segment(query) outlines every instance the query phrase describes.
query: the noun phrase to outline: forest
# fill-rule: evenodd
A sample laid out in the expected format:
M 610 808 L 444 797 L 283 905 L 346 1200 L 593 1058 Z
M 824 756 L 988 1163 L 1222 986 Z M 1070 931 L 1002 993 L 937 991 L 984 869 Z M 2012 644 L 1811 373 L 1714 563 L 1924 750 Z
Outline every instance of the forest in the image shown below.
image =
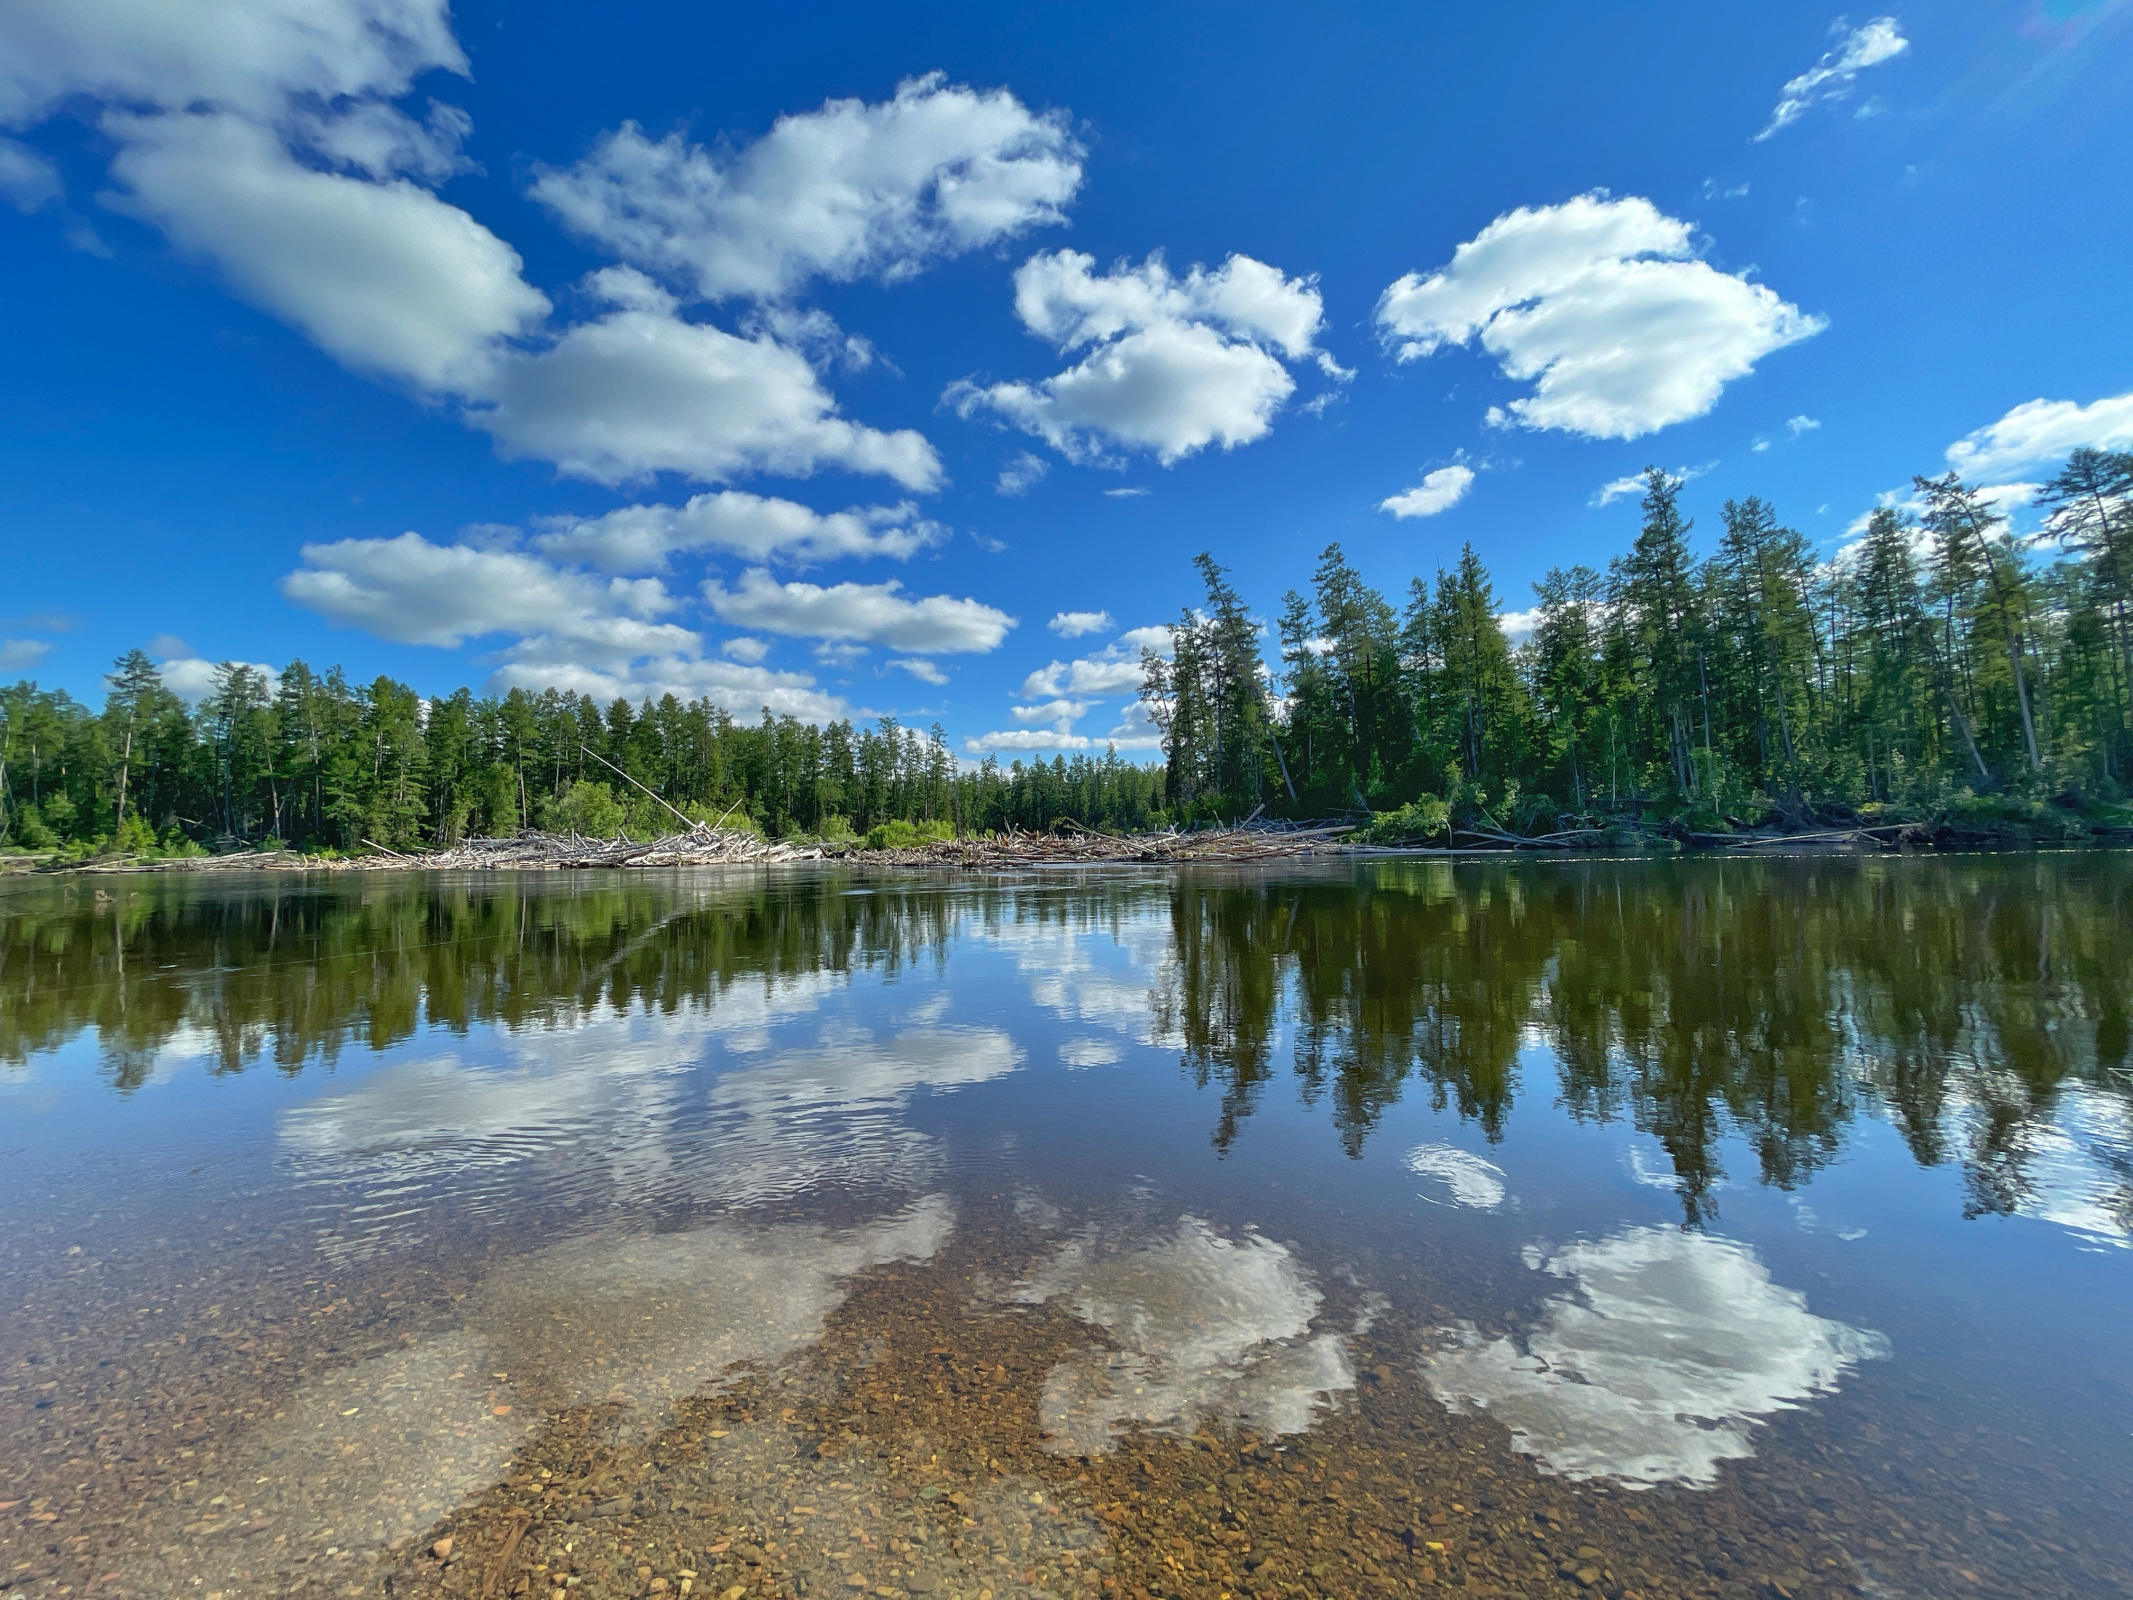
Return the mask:
M 2036 537 L 2017 537 L 1989 494 L 1949 476 L 1915 479 L 1915 508 L 1877 508 L 1857 538 L 1829 559 L 1758 497 L 1726 502 L 1714 548 L 1699 559 L 1676 477 L 1648 470 L 1637 537 L 1607 568 L 1553 569 L 1535 586 L 1529 633 L 1514 645 L 1488 574 L 1471 546 L 1432 582 L 1416 576 L 1399 606 L 1365 582 L 1336 545 L 1323 551 L 1308 594 L 1292 590 L 1272 628 L 1279 664 L 1262 665 L 1264 633 L 1213 559 L 1199 559 L 1207 599 L 1175 625 L 1173 658 L 1146 660 L 1151 710 L 1166 739 L 1165 803 L 1180 814 L 1372 812 L 1378 837 L 1428 837 L 1468 821 L 1522 837 L 1637 820 L 1722 832 L 1778 819 L 1958 814 L 2034 824 L 2091 813 L 2117 817 L 2132 751 L 2133 454 L 2082 450 L 2035 496 L 2045 521 Z
M 1658 823 L 1708 832 L 1839 817 L 1959 814 L 2026 825 L 2117 813 L 2133 751 L 2133 454 L 2079 450 L 2037 496 L 2043 531 L 2019 537 L 1989 494 L 1950 475 L 1915 480 L 1914 508 L 1883 507 L 1830 559 L 1758 497 L 1726 502 L 1710 553 L 1698 556 L 1678 477 L 1647 471 L 1638 535 L 1608 566 L 1550 570 L 1515 641 L 1484 563 L 1469 545 L 1452 568 L 1412 580 L 1399 604 L 1368 584 L 1334 545 L 1270 624 L 1253 615 L 1211 554 L 1196 558 L 1206 597 L 1174 624 L 1172 653 L 1145 655 L 1143 697 L 1164 741 L 1160 765 L 1083 754 L 1009 763 L 957 761 L 942 729 L 740 718 L 706 700 L 612 701 L 559 692 L 424 697 L 386 676 L 362 685 L 294 661 L 274 679 L 232 662 L 190 708 L 139 650 L 117 662 L 100 709 L 27 681 L 0 690 L 0 844 L 37 854 L 164 853 L 286 844 L 321 851 L 408 850 L 538 826 L 606 836 L 665 832 L 676 814 L 755 827 L 779 838 L 905 838 L 1077 825 L 1115 832 L 1265 817 L 1351 816 L 1382 842 L 1425 841 L 1473 824 L 1521 838 Z

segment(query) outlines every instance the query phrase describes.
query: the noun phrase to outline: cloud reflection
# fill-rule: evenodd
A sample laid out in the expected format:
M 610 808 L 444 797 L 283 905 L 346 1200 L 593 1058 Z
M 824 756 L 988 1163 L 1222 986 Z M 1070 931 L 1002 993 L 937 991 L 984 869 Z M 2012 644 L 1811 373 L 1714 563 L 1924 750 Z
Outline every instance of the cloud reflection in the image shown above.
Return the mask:
M 1094 926 L 1047 921 L 1011 925 L 998 930 L 1026 981 L 1032 1003 L 1067 1023 L 1112 1030 L 1142 1044 L 1159 1044 L 1153 993 L 1161 977 L 1176 961 L 1168 918 L 1144 912 Z
M 686 1232 L 588 1237 L 535 1253 L 485 1282 L 471 1315 L 519 1392 L 543 1408 L 623 1401 L 654 1417 L 679 1398 L 703 1390 L 738 1362 L 775 1362 L 818 1339 L 853 1273 L 894 1262 L 931 1260 L 954 1230 L 955 1212 L 946 1196 L 935 1194 L 870 1225 L 838 1230 L 795 1224 L 758 1226 L 726 1221 Z
M 1834 1390 L 1852 1366 L 1889 1354 L 1884 1337 L 1809 1313 L 1802 1293 L 1776 1285 L 1746 1245 L 1697 1233 L 1638 1226 L 1546 1257 L 1529 1250 L 1528 1264 L 1570 1281 L 1581 1298 L 1552 1297 L 1542 1322 L 1522 1343 L 1465 1330 L 1423 1362 L 1432 1392 L 1455 1411 L 1484 1411 L 1509 1427 L 1516 1449 L 1538 1457 L 1546 1470 L 1576 1479 L 1612 1477 L 1639 1488 L 1673 1481 L 1700 1488 L 1715 1485 L 1720 1462 L 1753 1455 L 1752 1430 L 1762 1417 Z
M 691 1013 L 606 1015 L 505 1037 L 508 1064 L 487 1066 L 446 1055 L 392 1063 L 352 1088 L 283 1114 L 278 1141 L 301 1176 L 325 1188 L 354 1186 L 356 1197 L 321 1199 L 322 1245 L 330 1254 L 359 1257 L 419 1235 L 431 1211 L 445 1202 L 476 1215 L 507 1216 L 535 1190 L 581 1205 L 616 1199 L 637 1210 L 669 1202 L 739 1208 L 833 1184 L 913 1195 L 935 1184 L 942 1162 L 937 1139 L 908 1125 L 908 1103 L 920 1089 L 953 1090 L 1013 1072 L 1024 1056 L 1004 1030 L 919 1026 L 883 1038 L 852 1027 L 825 1029 L 813 1047 L 774 1053 L 759 1048 L 768 1021 L 812 1010 L 823 992 L 802 984 L 788 992 L 747 993 L 737 1016 L 722 1007 Z M 700 1070 L 731 1020 L 751 1063 L 715 1077 L 703 1092 Z
M 1429 1181 L 1435 1193 L 1425 1192 L 1422 1197 L 1437 1203 L 1472 1209 L 1493 1210 L 1500 1208 L 1508 1197 L 1502 1169 L 1491 1162 L 1447 1143 L 1424 1143 L 1413 1148 L 1405 1159 L 1410 1172 Z
M 2122 1099 L 2081 1086 L 2067 1086 L 2061 1092 L 2054 1119 L 2031 1126 L 2024 1141 L 2016 1213 L 2050 1222 L 2073 1233 L 2085 1249 L 2133 1247 L 2133 1112 Z
M 1271 1435 L 1303 1432 L 1331 1395 L 1354 1387 L 1354 1373 L 1344 1336 L 1309 1331 L 1323 1298 L 1289 1248 L 1253 1233 L 1234 1242 L 1187 1215 L 1172 1234 L 1119 1249 L 1094 1230 L 1070 1242 L 1017 1293 L 1028 1304 L 1064 1296 L 1076 1316 L 1106 1329 L 1119 1349 L 1081 1351 L 1056 1365 L 1048 1376 L 1039 1409 L 1046 1449 L 1065 1456 L 1105 1454 L 1130 1430 L 1182 1435 L 1209 1421 Z
M 948 1091 L 989 1081 L 1015 1071 L 1025 1054 L 1003 1030 L 969 1027 L 911 1029 L 884 1040 L 861 1034 L 828 1033 L 814 1049 L 789 1052 L 719 1079 L 710 1096 L 719 1193 L 731 1204 L 758 1203 L 826 1183 L 914 1188 L 931 1181 L 940 1165 L 936 1139 L 909 1126 L 905 1111 L 919 1090 Z

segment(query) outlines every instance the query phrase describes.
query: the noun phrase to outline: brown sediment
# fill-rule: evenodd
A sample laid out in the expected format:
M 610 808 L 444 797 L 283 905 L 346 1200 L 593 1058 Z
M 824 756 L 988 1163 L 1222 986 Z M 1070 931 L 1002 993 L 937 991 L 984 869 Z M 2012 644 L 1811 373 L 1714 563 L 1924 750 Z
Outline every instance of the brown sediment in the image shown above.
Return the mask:
M 1048 1372 L 1103 1337 L 1059 1306 L 1005 1307 L 984 1286 L 1038 1258 L 1039 1243 L 976 1218 L 932 1264 L 877 1268 L 856 1283 L 817 1345 L 784 1367 L 744 1369 L 722 1390 L 683 1401 L 667 1424 L 643 1435 L 622 1409 L 582 1408 L 557 1418 L 521 1455 L 509 1480 L 438 1526 L 471 1556 L 403 1558 L 389 1573 L 393 1593 L 444 1597 L 467 1593 L 461 1559 L 477 1565 L 526 1517 L 510 1593 L 564 1590 L 593 1600 L 664 1593 L 743 1597 L 907 1595 L 953 1600 L 1241 1600 L 1404 1595 L 1630 1600 L 1826 1600 L 1891 1591 L 2033 1596 L 2084 1593 L 2069 1573 L 2046 1574 L 2011 1548 L 1995 1567 L 1977 1541 L 1921 1518 L 1924 1502 L 1900 1506 L 1868 1484 L 1843 1443 L 1806 1417 L 1784 1419 L 1766 1435 L 1766 1459 L 1727 1468 L 1717 1489 L 1641 1491 L 1543 1476 L 1487 1418 L 1452 1416 L 1427 1393 L 1412 1356 L 1425 1330 L 1390 1314 L 1355 1341 L 1361 1382 L 1307 1435 L 1281 1439 L 1198 1426 L 1176 1436 L 1131 1434 L 1110 1454 L 1085 1458 L 1054 1455 L 1039 1427 L 1039 1402 Z
M 998 1291 L 1030 1274 L 1057 1242 L 998 1208 L 970 1208 L 937 1256 L 859 1271 L 815 1339 L 775 1364 L 740 1365 L 668 1404 L 590 1399 L 529 1418 L 457 1320 L 526 1268 L 518 1259 L 383 1263 L 290 1281 L 228 1276 L 156 1285 L 135 1269 L 122 1303 L 90 1271 L 67 1309 L 0 1379 L 12 1434 L 0 1470 L 0 1591 L 136 1596 L 504 1596 L 566 1591 L 586 1600 L 650 1596 L 917 1596 L 924 1600 L 1280 1600 L 1445 1594 L 1537 1600 L 1824 1600 L 1883 1593 L 2084 1598 L 2128 1592 L 2123 1529 L 1978 1502 L 1963 1485 L 1998 1442 L 1875 1395 L 1783 1415 L 1758 1434 L 1758 1458 L 1726 1465 L 1716 1489 L 1637 1492 L 1543 1476 L 1487 1417 L 1451 1415 L 1426 1390 L 1415 1355 L 1449 1308 L 1419 1304 L 1382 1311 L 1350 1345 L 1358 1379 L 1305 1434 L 1280 1439 L 1181 1421 L 1175 1434 L 1128 1434 L 1110 1454 L 1062 1457 L 1040 1424 L 1047 1375 L 1110 1338 L 1057 1301 L 1029 1306 Z M 588 1367 L 645 1359 L 628 1324 L 662 1314 L 641 1300 L 570 1335 Z M 449 1476 L 397 1458 L 440 1449 L 475 1497 L 422 1510 Z M 116 1360 L 114 1397 L 152 1385 L 161 1402 L 98 1403 L 96 1385 Z M 152 1323 L 129 1346 L 108 1327 L 124 1310 Z M 1354 1306 L 1334 1304 L 1318 1321 L 1350 1327 Z M 1506 1332 L 1531 1308 L 1504 1309 Z

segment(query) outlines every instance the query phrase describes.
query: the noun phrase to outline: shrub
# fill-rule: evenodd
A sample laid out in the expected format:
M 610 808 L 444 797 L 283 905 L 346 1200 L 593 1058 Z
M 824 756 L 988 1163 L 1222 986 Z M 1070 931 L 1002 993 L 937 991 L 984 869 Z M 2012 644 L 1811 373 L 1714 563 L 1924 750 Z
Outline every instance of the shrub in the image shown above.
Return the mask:
M 566 784 L 557 798 L 541 800 L 536 809 L 536 825 L 545 831 L 574 833 L 590 838 L 613 839 L 622 831 L 625 821 L 624 809 L 604 782 L 573 781 Z
M 24 806 L 16 815 L 12 831 L 17 842 L 30 851 L 47 851 L 57 848 L 60 842 L 59 836 L 45 821 L 37 805 Z
M 1415 844 L 1447 836 L 1451 821 L 1450 807 L 1445 800 L 1426 794 L 1392 812 L 1379 814 L 1355 835 L 1357 842 L 1375 845 L 1394 846 Z

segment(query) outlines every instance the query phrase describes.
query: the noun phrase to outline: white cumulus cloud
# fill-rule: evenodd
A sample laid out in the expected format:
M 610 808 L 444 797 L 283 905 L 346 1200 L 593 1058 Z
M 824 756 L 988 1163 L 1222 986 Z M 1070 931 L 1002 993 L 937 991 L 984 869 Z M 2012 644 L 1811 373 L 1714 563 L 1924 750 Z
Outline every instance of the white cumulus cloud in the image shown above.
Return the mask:
M 654 142 L 632 122 L 604 136 L 585 159 L 569 169 L 542 173 L 531 191 L 572 230 L 628 261 L 685 283 L 707 299 L 787 297 L 808 280 L 903 279 L 938 259 L 977 249 L 1039 226 L 1059 224 L 1081 181 L 1081 152 L 1064 113 L 1033 113 L 1005 90 L 980 91 L 948 84 L 936 73 L 904 82 L 887 103 L 832 99 L 817 111 L 781 117 L 766 135 L 728 156 L 672 136 Z
M 305 165 L 274 130 L 232 113 L 107 115 L 103 126 L 123 142 L 110 170 L 124 189 L 106 198 L 113 208 L 159 227 L 182 251 L 213 263 L 239 296 L 295 326 L 333 357 L 356 369 L 407 381 L 432 392 L 476 392 L 485 385 L 498 345 L 537 324 L 551 309 L 545 296 L 523 281 L 518 253 L 463 211 L 406 178 L 382 182 Z
M 972 753 L 1001 752 L 1071 751 L 1091 749 L 1092 741 L 1084 735 L 1037 729 L 994 730 L 965 740 L 965 748 Z
M 339 626 L 350 626 L 399 642 L 446 648 L 493 637 L 499 644 L 488 685 L 492 691 L 557 688 L 606 700 L 673 694 L 684 702 L 702 697 L 740 716 L 765 709 L 816 723 L 848 712 L 844 700 L 820 690 L 810 675 L 762 667 L 768 646 L 752 638 L 728 639 L 721 648 L 729 660 L 705 659 L 701 634 L 670 619 L 680 604 L 656 578 L 603 577 L 562 567 L 523 550 L 435 544 L 409 532 L 393 539 L 354 539 L 303 547 L 304 566 L 283 579 L 283 594 Z
M 1500 613 L 1497 618 L 1498 627 L 1514 648 L 1527 643 L 1541 622 L 1542 610 L 1538 606 L 1522 610 Z
M 1055 614 L 1047 624 L 1048 629 L 1063 638 L 1073 638 L 1110 629 L 1116 624 L 1108 610 L 1092 611 L 1063 611 Z
M 282 579 L 283 594 L 338 626 L 351 626 L 396 642 L 454 649 L 470 639 L 499 634 L 573 644 L 600 661 L 623 661 L 639 655 L 695 650 L 699 640 L 686 628 L 657 620 L 677 605 L 657 579 L 601 579 L 563 569 L 524 552 L 433 543 L 410 531 L 392 539 L 351 539 L 302 547 L 304 566 Z
M 212 101 L 260 118 L 279 114 L 293 95 L 326 102 L 372 93 L 394 96 L 406 92 L 416 74 L 434 68 L 464 73 L 467 63 L 450 31 L 446 0 L 193 0 L 181 7 L 143 4 L 138 0 L 11 0 L 0 48 L 0 122 L 26 124 L 69 95 L 171 108 Z
M 1475 475 L 1472 469 L 1461 463 L 1430 471 L 1416 487 L 1382 501 L 1379 508 L 1401 519 L 1428 517 L 1441 513 L 1459 502 L 1468 492 Z
M 1063 732 L 1090 710 L 1096 702 L 1056 698 L 1036 705 L 1010 707 L 1010 715 L 1014 720 L 1028 724 L 1048 724 Z
M 986 410 L 1039 437 L 1073 461 L 1104 460 L 1110 447 L 1151 451 L 1165 466 L 1214 444 L 1229 450 L 1264 436 L 1296 385 L 1284 363 L 1311 358 L 1323 320 L 1322 301 L 1313 278 L 1287 278 L 1276 268 L 1237 254 L 1212 271 L 1197 265 L 1180 278 L 1156 255 L 1098 276 L 1092 255 L 1064 250 L 1031 257 L 1015 274 L 1015 311 L 1027 329 L 1065 354 L 1088 351 L 1075 366 L 1041 382 L 957 383 L 945 397 L 965 418 Z
M 223 666 L 245 667 L 257 675 L 270 696 L 279 691 L 280 679 L 278 671 L 265 663 L 247 662 L 217 662 L 194 656 L 186 656 L 158 661 L 157 669 L 164 686 L 190 704 L 196 705 L 216 692 L 218 673 Z
M 1759 358 L 1821 331 L 1825 323 L 1744 276 L 1724 274 L 1695 256 L 1688 224 L 1665 215 L 1643 198 L 1614 199 L 1599 190 L 1560 204 L 1507 212 L 1456 249 L 1449 265 L 1427 276 L 1409 272 L 1383 292 L 1375 315 L 1382 335 L 1403 363 L 1477 340 L 1512 380 L 1533 385 L 1533 393 L 1510 403 L 1509 417 L 1528 428 L 1560 430 L 1597 438 L 1630 438 L 1702 415 L 1714 406 L 1726 384 L 1750 373 Z
M 1838 45 L 1826 52 L 1814 66 L 1786 83 L 1768 124 L 1753 139 L 1759 143 L 1797 120 L 1817 103 L 1839 101 L 1851 95 L 1861 71 L 1901 54 L 1910 47 L 1895 18 L 1882 15 L 1848 32 Z
M 986 653 L 999 645 L 1018 619 L 976 600 L 942 595 L 913 599 L 902 595 L 898 581 L 869 585 L 848 582 L 825 586 L 802 582 L 781 582 L 757 567 L 744 573 L 733 591 L 711 581 L 704 586 L 705 597 L 719 618 L 742 627 L 789 636 L 872 645 L 919 654 Z
M 824 515 L 789 500 L 730 490 L 696 495 L 681 506 L 651 504 L 627 506 L 594 518 L 553 519 L 533 542 L 543 552 L 563 562 L 581 562 L 614 574 L 664 571 L 671 555 L 710 550 L 737 554 L 756 561 L 778 559 L 802 565 L 849 557 L 881 556 L 902 559 L 944 540 L 947 530 L 918 516 L 912 504 L 858 508 Z
M 1946 454 L 1950 466 L 1968 478 L 2000 478 L 2029 466 L 2059 462 L 2080 446 L 2106 450 L 2133 450 L 2133 391 L 2082 405 L 2073 401 L 2036 399 L 2016 406 L 1994 422 L 1951 444 Z
M 765 317 L 735 333 L 686 319 L 653 281 L 627 268 L 594 273 L 587 287 L 610 308 L 558 331 L 547 295 L 525 280 L 519 252 L 432 188 L 466 165 L 459 149 L 472 127 L 464 112 L 434 102 L 420 121 L 394 104 L 427 71 L 467 71 L 443 0 L 206 0 L 173 9 L 126 0 L 20 0 L 0 30 L 0 123 L 25 127 L 65 109 L 81 112 L 115 147 L 104 205 L 158 229 L 183 253 L 210 266 L 236 295 L 294 327 L 345 366 L 453 402 L 509 456 L 547 459 L 567 474 L 613 485 L 669 471 L 708 482 L 751 471 L 803 475 L 828 467 L 889 477 L 913 490 L 937 485 L 940 462 L 916 431 L 881 432 L 843 418 L 807 357 L 835 329 L 819 314 Z M 940 248 L 967 246 L 1014 229 L 1002 207 L 1028 152 L 1010 142 L 956 153 L 947 138 L 918 210 Z M 1021 111 L 1010 98 L 918 85 L 895 104 L 919 119 L 966 102 L 977 124 L 1009 107 L 1041 131 L 1062 125 Z M 0 196 L 26 208 L 49 203 L 55 178 L 36 155 L 10 143 L 0 154 Z M 763 214 L 765 228 L 797 227 L 803 196 Z M 841 339 L 848 363 L 868 358 L 864 340 Z
M 0 638 L 0 671 L 17 671 L 37 665 L 53 648 L 49 641 L 14 638 Z
M 940 481 L 940 463 L 930 444 L 914 430 L 883 433 L 837 416 L 835 402 L 803 355 L 762 334 L 748 339 L 679 317 L 674 301 L 635 269 L 611 267 L 593 275 L 592 289 L 617 309 L 567 330 L 551 347 L 501 361 L 479 398 L 488 403 L 471 414 L 507 454 L 553 460 L 563 472 L 606 484 L 628 483 L 666 470 L 709 481 L 750 470 L 802 476 L 826 466 L 890 477 L 910 488 L 928 491 Z
M 1144 647 L 1167 657 L 1172 649 L 1171 628 L 1161 625 L 1130 630 L 1102 650 L 1069 662 L 1054 660 L 1027 676 L 1019 692 L 1024 698 L 1033 700 L 1068 696 L 1099 696 L 1128 691 L 1138 693 L 1143 680 L 1141 656 Z
M 817 724 L 840 719 L 852 710 L 843 698 L 818 688 L 812 675 L 689 655 L 650 656 L 611 667 L 593 665 L 568 655 L 530 650 L 516 653 L 497 668 L 488 683 L 494 693 L 519 686 L 535 692 L 550 688 L 580 693 L 604 704 L 618 697 L 637 702 L 672 694 L 684 704 L 701 697 L 739 717 L 754 717 L 764 710 Z

